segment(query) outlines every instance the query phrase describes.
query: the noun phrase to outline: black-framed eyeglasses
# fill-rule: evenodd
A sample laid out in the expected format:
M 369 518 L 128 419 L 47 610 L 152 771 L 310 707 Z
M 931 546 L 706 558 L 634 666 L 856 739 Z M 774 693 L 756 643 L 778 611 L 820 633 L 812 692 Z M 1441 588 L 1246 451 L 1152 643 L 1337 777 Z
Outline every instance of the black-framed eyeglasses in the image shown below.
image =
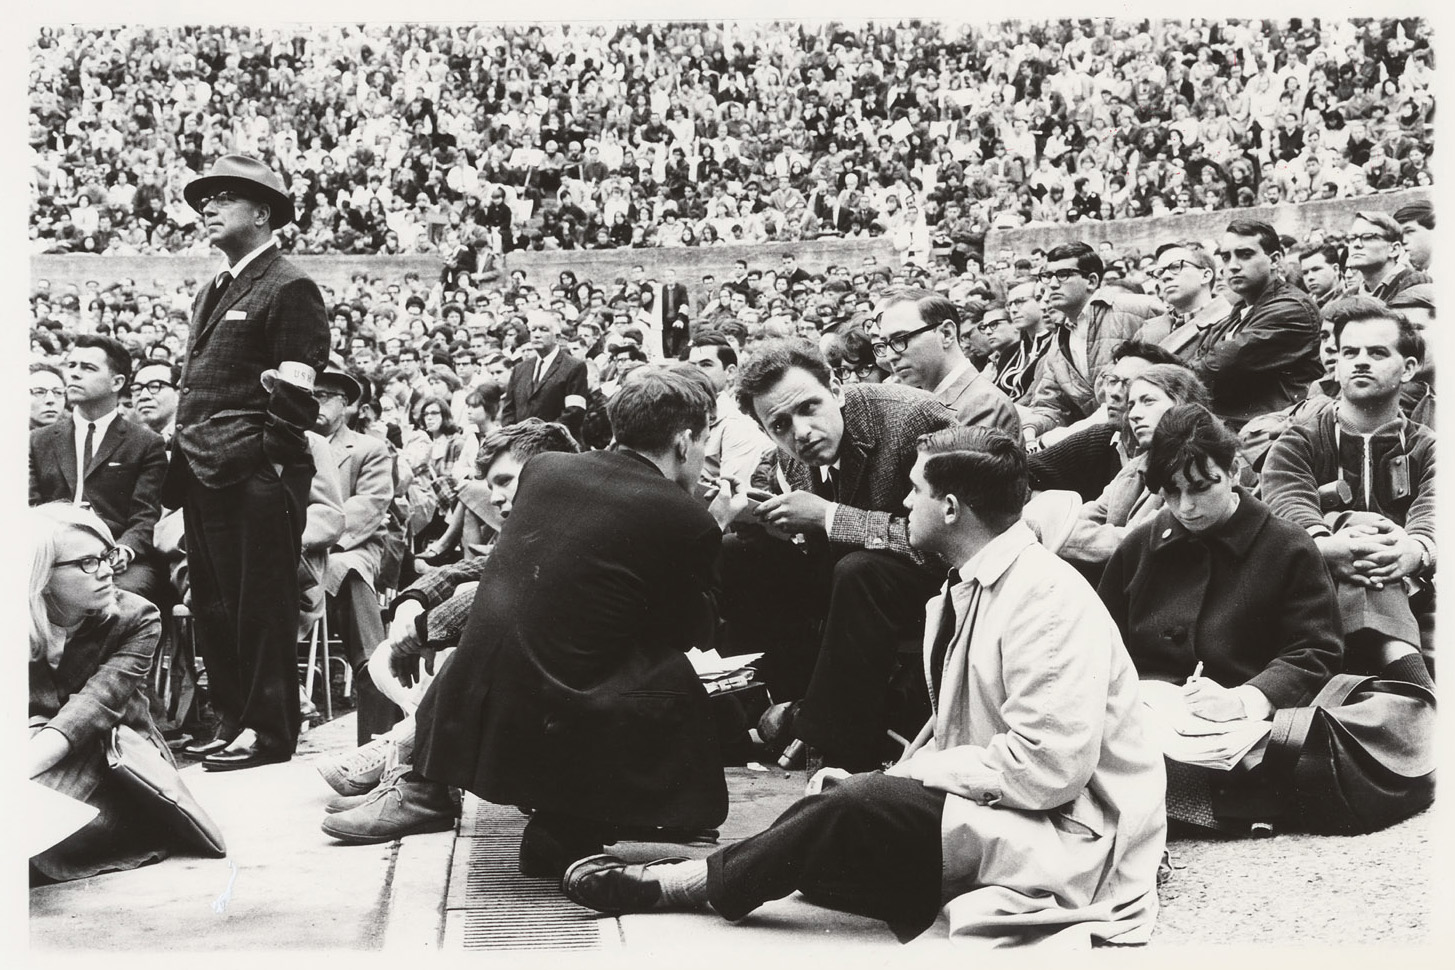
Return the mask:
M 221 191 L 208 196 L 201 198 L 201 208 L 205 208 L 209 205 L 215 203 L 221 205 L 229 205 L 241 201 L 247 201 L 244 195 L 231 191 Z
M 106 552 L 100 555 L 91 555 L 69 560 L 58 561 L 53 564 L 53 568 L 75 565 L 84 573 L 89 574 L 95 574 L 103 561 L 114 571 L 120 568 L 125 561 L 125 554 L 119 546 L 111 546 Z
M 442 412 L 438 410 L 427 410 L 422 413 L 422 417 L 427 417 L 431 416 L 438 417 L 442 417 Z
M 1166 279 L 1174 275 L 1187 267 L 1192 267 L 1197 268 L 1197 264 L 1189 260 L 1184 259 L 1180 259 L 1163 266 L 1157 267 L 1152 270 L 1152 275 L 1160 279 Z
M 844 369 L 851 373 L 861 380 L 865 379 L 871 376 L 878 370 L 877 365 L 871 362 L 856 363 L 845 360 L 844 365 Z
M 164 388 L 175 389 L 176 385 L 170 382 L 158 379 L 143 383 L 135 382 L 130 385 L 130 389 L 133 394 L 145 389 L 150 395 L 157 396 Z
M 975 327 L 982 333 L 989 334 L 998 329 L 1001 325 L 1011 323 L 1007 317 L 995 317 L 997 318 L 984 319 Z
M 347 394 L 336 389 L 319 387 L 314 389 L 312 395 L 318 402 L 323 402 L 333 398 L 342 399 L 347 399 Z
M 1357 242 L 1362 245 L 1367 245 L 1376 242 L 1392 242 L 1396 241 L 1389 238 L 1384 233 L 1351 233 L 1346 238 L 1347 243 L 1351 245 Z
M 1054 282 L 1064 282 L 1076 277 L 1086 278 L 1087 274 L 1079 269 L 1071 268 L 1064 268 L 1055 271 L 1044 270 L 1036 274 L 1036 279 L 1043 284 L 1048 284 Z
M 919 335 L 938 328 L 946 321 L 938 321 L 917 329 L 893 335 L 883 340 L 871 341 L 871 347 L 876 358 L 881 358 L 887 356 L 890 350 L 901 354 L 905 352 L 911 339 Z

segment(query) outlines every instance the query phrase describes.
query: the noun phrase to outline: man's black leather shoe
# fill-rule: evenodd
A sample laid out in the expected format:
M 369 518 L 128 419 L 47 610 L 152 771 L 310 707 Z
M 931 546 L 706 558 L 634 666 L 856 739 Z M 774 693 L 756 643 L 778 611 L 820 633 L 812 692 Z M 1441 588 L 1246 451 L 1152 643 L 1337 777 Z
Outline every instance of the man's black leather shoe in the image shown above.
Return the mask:
M 205 757 L 202 764 L 205 771 L 225 771 L 245 769 L 263 765 L 291 761 L 292 753 L 284 749 L 266 746 L 249 732 L 247 737 L 240 736 L 231 744 Z
M 581 859 L 570 866 L 563 877 L 561 887 L 564 895 L 579 905 L 610 915 L 645 912 L 663 907 L 660 883 L 647 871 L 654 865 L 687 861 L 680 857 L 659 859 L 644 863 L 630 864 L 615 856 L 604 854 Z

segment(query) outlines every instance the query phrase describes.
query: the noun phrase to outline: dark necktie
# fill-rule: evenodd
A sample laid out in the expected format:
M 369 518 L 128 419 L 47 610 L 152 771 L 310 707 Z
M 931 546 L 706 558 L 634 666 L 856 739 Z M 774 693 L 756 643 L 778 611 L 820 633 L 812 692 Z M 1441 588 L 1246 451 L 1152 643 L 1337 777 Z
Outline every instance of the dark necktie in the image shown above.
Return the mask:
M 837 487 L 834 473 L 832 468 L 825 467 L 820 469 L 815 478 L 815 493 L 829 502 L 837 502 Z
M 954 638 L 957 622 L 951 590 L 961 581 L 958 570 L 951 569 L 948 574 L 943 593 L 943 603 L 941 619 L 931 648 L 930 669 L 932 687 L 931 696 L 937 698 L 942 678 L 944 664 L 949 645 Z
M 534 390 L 539 388 L 543 380 L 546 368 L 544 358 L 538 359 L 532 388 Z
M 84 498 L 84 483 L 86 475 L 94 456 L 94 438 L 96 426 L 94 422 L 88 422 L 87 431 L 83 444 L 82 465 L 77 476 L 82 486 L 79 490 Z
M 232 280 L 232 274 L 224 270 L 216 279 L 204 303 L 202 318 L 204 322 L 209 319 Z

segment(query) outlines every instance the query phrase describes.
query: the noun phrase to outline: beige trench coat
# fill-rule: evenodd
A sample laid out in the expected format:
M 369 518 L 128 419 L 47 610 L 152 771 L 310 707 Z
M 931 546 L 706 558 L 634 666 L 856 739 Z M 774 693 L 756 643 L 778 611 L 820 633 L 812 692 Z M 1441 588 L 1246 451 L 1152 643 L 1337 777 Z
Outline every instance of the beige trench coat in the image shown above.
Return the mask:
M 959 626 L 947 655 L 934 715 L 891 774 L 912 777 L 949 793 L 941 819 L 946 909 L 952 937 L 998 946 L 1049 942 L 1088 946 L 1093 939 L 1135 943 L 1149 938 L 1157 912 L 1156 873 L 1166 840 L 1165 777 L 1162 757 L 1145 731 L 1136 675 L 1116 627 L 1093 590 L 1071 567 L 1038 544 L 1030 528 L 1019 522 L 994 540 L 960 570 L 961 582 L 950 590 Z M 943 596 L 927 604 L 925 663 L 940 621 Z

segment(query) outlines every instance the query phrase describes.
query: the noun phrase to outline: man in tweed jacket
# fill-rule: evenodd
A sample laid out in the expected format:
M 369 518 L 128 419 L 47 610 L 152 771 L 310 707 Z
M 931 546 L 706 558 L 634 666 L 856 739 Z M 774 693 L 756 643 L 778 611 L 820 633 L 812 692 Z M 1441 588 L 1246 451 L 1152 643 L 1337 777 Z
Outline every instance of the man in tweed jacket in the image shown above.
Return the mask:
M 193 746 L 208 770 L 232 770 L 291 759 L 301 724 L 296 658 L 299 599 L 298 568 L 309 488 L 315 469 L 304 435 L 317 419 L 313 377 L 326 363 L 329 334 L 324 304 L 317 285 L 280 256 L 272 232 L 293 220 L 293 206 L 280 178 L 260 162 L 244 156 L 222 156 L 208 174 L 186 185 L 183 196 L 201 215 L 209 240 L 227 257 L 229 267 L 197 295 L 186 353 L 170 465 L 162 494 L 165 505 L 183 508 L 197 641 L 207 668 L 212 705 L 220 717 L 216 738 Z
M 724 540 L 721 607 L 732 652 L 765 651 L 763 672 L 777 701 L 803 698 L 792 717 L 791 734 L 817 748 L 829 763 L 856 770 L 877 767 L 884 755 L 887 689 L 898 643 L 920 638 L 926 601 L 940 583 L 939 567 L 909 545 L 904 507 L 919 435 L 955 425 L 955 414 L 925 391 L 896 385 L 839 385 L 819 350 L 803 340 L 765 342 L 750 355 L 739 374 L 739 404 L 757 419 L 778 447 L 754 475 L 753 486 L 774 494 L 755 509 L 756 522 Z

